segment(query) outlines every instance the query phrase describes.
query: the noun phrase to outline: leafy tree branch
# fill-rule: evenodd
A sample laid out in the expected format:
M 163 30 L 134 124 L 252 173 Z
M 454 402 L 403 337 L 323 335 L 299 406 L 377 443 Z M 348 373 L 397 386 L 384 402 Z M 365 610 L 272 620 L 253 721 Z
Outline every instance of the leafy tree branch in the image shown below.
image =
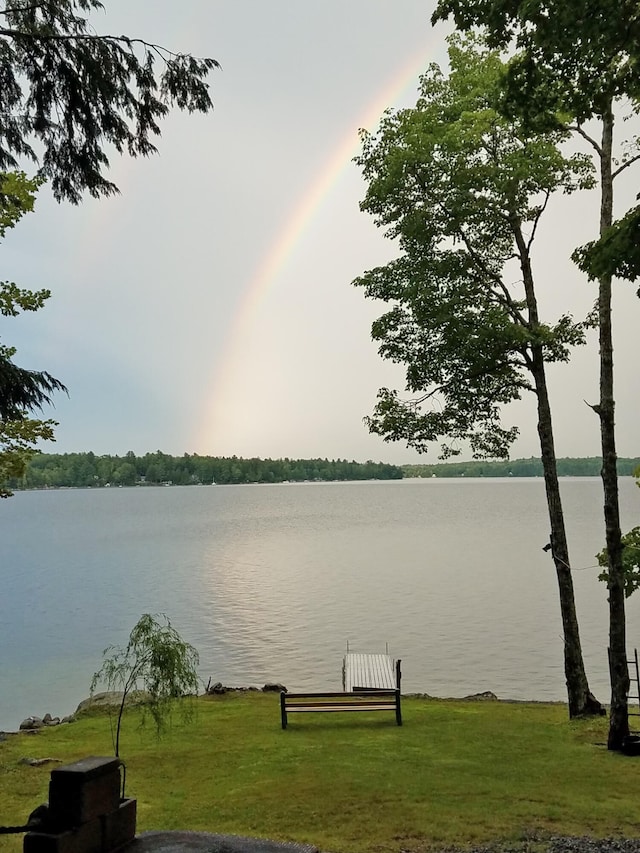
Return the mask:
M 61 382 L 46 371 L 34 371 L 14 364 L 15 348 L 0 343 L 0 498 L 10 497 L 13 491 L 5 484 L 10 480 L 18 480 L 23 477 L 29 460 L 35 452 L 38 441 L 54 439 L 54 420 L 31 419 L 30 414 L 51 403 L 54 392 L 67 390 Z M 41 184 L 41 179 L 30 179 L 22 172 L 0 174 L 0 238 L 4 238 L 8 230 L 14 227 L 26 213 L 33 210 L 36 191 Z M 22 311 L 38 311 L 50 296 L 48 289 L 33 291 L 19 287 L 13 282 L 0 282 L 0 316 L 15 317 Z

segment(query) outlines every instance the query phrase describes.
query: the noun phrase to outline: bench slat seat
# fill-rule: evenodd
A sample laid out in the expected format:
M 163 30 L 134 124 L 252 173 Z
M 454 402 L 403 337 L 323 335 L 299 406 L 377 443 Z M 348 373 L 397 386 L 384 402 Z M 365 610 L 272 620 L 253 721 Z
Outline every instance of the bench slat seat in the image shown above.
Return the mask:
M 373 689 L 354 692 L 332 693 L 291 693 L 281 692 L 280 697 L 282 728 L 287 729 L 288 713 L 340 712 L 395 711 L 397 725 L 402 725 L 400 689 L 388 690 Z
M 395 702 L 369 702 L 360 704 L 338 703 L 340 704 L 330 703 L 313 703 L 291 705 L 287 705 L 288 713 L 311 711 L 357 711 L 374 709 L 387 710 L 395 710 Z

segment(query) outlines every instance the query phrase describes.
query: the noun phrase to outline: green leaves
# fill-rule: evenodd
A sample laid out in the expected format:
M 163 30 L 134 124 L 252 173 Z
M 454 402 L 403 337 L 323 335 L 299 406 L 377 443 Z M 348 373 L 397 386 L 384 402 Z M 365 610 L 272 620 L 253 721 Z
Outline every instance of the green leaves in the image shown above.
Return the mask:
M 0 344 L 0 498 L 11 497 L 12 491 L 5 485 L 9 479 L 23 478 L 28 460 L 36 451 L 36 445 L 41 440 L 53 440 L 54 421 L 29 418 L 29 414 L 35 410 L 41 411 L 45 404 L 50 404 L 53 392 L 67 390 L 63 384 L 49 373 L 30 370 L 19 367 L 12 360 L 16 352 L 14 347 Z M 24 172 L 0 173 L 0 238 L 4 237 L 9 229 L 14 227 L 24 214 L 33 210 L 36 191 L 42 183 L 42 178 L 28 179 Z M 13 282 L 0 282 L 0 316 L 15 317 L 22 311 L 38 311 L 51 294 L 47 289 L 33 291 L 21 288 Z
M 629 598 L 633 592 L 640 588 L 640 527 L 636 527 L 621 537 L 622 551 L 622 560 L 625 598 Z M 596 556 L 599 566 L 604 567 L 604 571 L 598 575 L 598 579 L 609 584 L 609 559 L 606 547 Z
M 605 276 L 615 276 L 634 282 L 640 275 L 640 206 L 636 206 L 604 232 L 598 241 L 592 241 L 574 251 L 572 258 L 579 268 L 588 274 L 590 279 L 599 279 Z
M 24 172 L 19 171 L 0 173 L 0 238 L 4 238 L 7 230 L 14 227 L 24 214 L 33 210 L 35 201 L 35 196 L 38 189 L 44 182 L 41 177 L 28 178 Z
M 522 3 L 514 0 L 440 0 L 433 17 L 434 22 L 452 17 L 458 30 L 466 31 L 481 26 L 493 47 L 515 47 L 518 54 L 507 70 L 506 101 L 516 113 L 528 118 L 538 129 L 550 126 L 558 110 L 568 112 L 580 122 L 601 114 L 607 103 L 616 98 L 625 96 L 637 102 L 640 93 L 640 17 L 636 0 L 531 0 Z
M 35 452 L 34 447 L 41 440 L 54 441 L 54 429 L 56 422 L 52 420 L 39 420 L 26 417 L 20 420 L 0 420 L 0 498 L 7 498 L 13 495 L 12 490 L 3 484 L 13 479 L 20 479 L 24 476 L 28 462 Z
M 6 282 L 0 282 L 0 313 L 4 316 L 16 316 L 22 311 L 36 311 L 40 309 L 51 295 L 49 290 L 45 289 L 38 291 L 32 291 L 20 288 L 13 282 Z
M 560 129 L 532 135 L 520 120 L 505 117 L 500 111 L 505 64 L 476 38 L 454 38 L 450 39 L 450 76 L 445 78 L 438 66 L 431 66 L 422 78 L 416 108 L 386 113 L 376 134 L 362 133 L 363 152 L 357 159 L 368 184 L 362 206 L 399 246 L 402 255 L 386 265 L 366 272 L 353 283 L 364 288 L 365 296 L 387 302 L 392 307 L 373 324 L 372 335 L 383 357 L 406 366 L 406 390 L 414 396 L 404 403 L 396 392 L 382 389 L 368 428 L 389 440 L 402 440 L 422 451 L 445 436 L 449 441 L 441 448 L 445 456 L 453 452 L 450 444 L 469 442 L 474 454 L 504 457 L 518 430 L 501 425 L 500 408 L 536 385 L 529 373 L 535 369 L 540 380 L 541 361 L 566 361 L 571 346 L 584 342 L 584 327 L 567 315 L 548 325 L 539 320 L 529 255 L 538 223 L 553 192 L 570 192 L 593 182 L 591 163 L 582 156 L 564 158 L 558 147 L 568 134 Z

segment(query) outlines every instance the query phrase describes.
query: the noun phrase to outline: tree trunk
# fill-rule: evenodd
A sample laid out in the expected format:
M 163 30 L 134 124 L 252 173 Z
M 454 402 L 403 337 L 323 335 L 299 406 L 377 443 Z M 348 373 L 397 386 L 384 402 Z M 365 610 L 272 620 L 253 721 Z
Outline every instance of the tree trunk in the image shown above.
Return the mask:
M 564 643 L 564 663 L 570 718 L 591 714 L 602 715 L 606 712 L 590 691 L 583 661 L 566 533 L 557 472 L 556 457 L 553 438 L 552 422 L 543 357 L 539 347 L 533 347 L 533 375 L 537 396 L 538 428 L 550 527 L 551 555 L 555 564 L 559 593 Z
M 600 400 L 597 410 L 600 421 L 602 462 L 601 476 L 603 484 L 606 545 L 608 558 L 609 644 L 609 661 L 611 688 L 611 703 L 608 748 L 612 750 L 621 749 L 624 737 L 629 734 L 628 715 L 628 697 L 629 681 L 626 650 L 624 579 L 618 494 L 617 461 L 615 434 L 613 378 L 613 348 L 611 311 L 612 283 L 611 276 L 604 276 L 599 279 Z M 613 218 L 613 195 L 612 152 L 614 119 L 610 103 L 602 118 L 603 125 L 600 161 L 601 189 L 600 235 L 611 225 Z
M 585 715 L 602 715 L 606 712 L 590 691 L 583 661 L 567 541 L 557 469 L 552 420 L 546 377 L 544 354 L 541 344 L 532 343 L 529 355 L 529 367 L 534 383 L 537 399 L 538 429 L 550 526 L 551 555 L 555 565 L 558 584 L 564 643 L 564 665 L 570 718 Z M 512 227 L 518 250 L 523 279 L 528 315 L 528 328 L 534 335 L 539 325 L 538 309 L 528 245 L 522 233 L 520 222 L 515 213 L 512 217 Z

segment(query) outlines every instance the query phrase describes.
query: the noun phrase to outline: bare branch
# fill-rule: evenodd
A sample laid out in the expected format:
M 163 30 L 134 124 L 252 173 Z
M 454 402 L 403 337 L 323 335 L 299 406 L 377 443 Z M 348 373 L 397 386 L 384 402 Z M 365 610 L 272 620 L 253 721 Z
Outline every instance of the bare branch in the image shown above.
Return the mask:
M 552 192 L 548 189 L 545 193 L 544 202 L 540 207 L 537 214 L 534 219 L 531 235 L 526 245 L 527 252 L 530 252 L 533 243 L 535 239 L 537 229 L 540 219 L 548 204 Z
M 586 133 L 580 125 L 567 125 L 567 129 L 574 132 L 578 133 L 580 135 L 595 149 L 599 156 L 602 156 L 602 149 L 600 145 L 590 136 Z
M 633 157 L 621 164 L 618 169 L 612 172 L 612 180 L 614 179 L 621 173 L 635 162 L 640 160 L 640 152 Z
M 584 400 L 583 402 L 595 413 L 600 417 L 601 413 L 601 406 L 598 404 L 591 404 Z
M 166 62 L 168 58 L 183 59 L 187 54 L 175 52 L 161 45 L 152 42 L 148 42 L 141 38 L 131 38 L 124 35 L 117 36 L 108 34 L 84 33 L 63 34 L 59 33 L 39 33 L 34 38 L 41 42 L 74 42 L 83 41 L 104 43 L 109 42 L 124 45 L 131 49 L 133 45 L 138 44 L 142 46 L 147 50 L 153 51 Z M 25 39 L 25 33 L 18 30 L 6 28 L 0 28 L 0 36 L 16 39 Z M 214 59 L 210 59 L 211 67 L 221 68 L 220 63 Z
M 35 3 L 28 6 L 24 6 L 7 8 L 0 10 L 0 15 L 14 14 L 18 12 L 24 12 L 36 10 L 42 7 L 42 3 Z

